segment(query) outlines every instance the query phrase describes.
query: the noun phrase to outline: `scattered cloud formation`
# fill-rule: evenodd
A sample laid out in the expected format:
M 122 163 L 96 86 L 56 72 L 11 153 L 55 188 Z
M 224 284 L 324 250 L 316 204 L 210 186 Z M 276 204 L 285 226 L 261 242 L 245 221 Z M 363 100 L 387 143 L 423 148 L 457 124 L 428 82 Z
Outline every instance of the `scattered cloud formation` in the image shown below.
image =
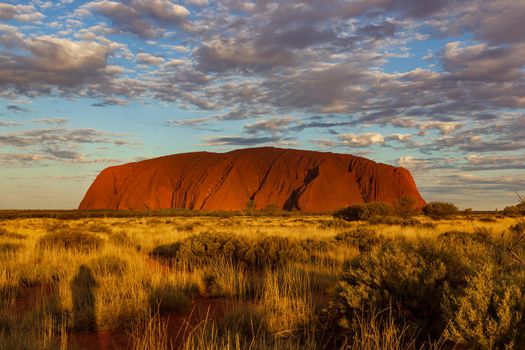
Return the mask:
M 23 22 L 33 22 L 41 20 L 44 16 L 39 12 L 37 11 L 33 5 L 13 5 L 5 3 L 0 3 L 0 20 L 13 20 Z
M 99 129 L 132 130 L 150 153 L 209 148 L 222 150 L 263 145 L 310 148 L 359 154 L 381 161 L 410 168 L 428 199 L 441 198 L 438 190 L 449 193 L 471 179 L 481 198 L 497 188 L 516 189 L 504 179 L 519 179 L 523 174 L 522 156 L 525 150 L 525 34 L 522 23 L 525 13 L 524 1 L 504 0 L 377 0 L 248 1 L 168 0 L 94 0 L 79 2 L 65 1 L 0 2 L 0 121 L 1 161 L 5 168 L 42 163 L 80 161 L 92 144 L 98 145 L 88 159 L 121 159 L 111 147 L 130 142 L 127 136 L 105 134 Z M 45 117 L 67 115 L 69 119 Z M 130 161 L 144 154 L 125 157 Z M 30 129 L 36 125 L 47 129 Z
M 84 5 L 83 9 L 95 12 L 110 19 L 115 27 L 120 31 L 124 32 L 128 32 L 144 38 L 152 38 L 163 35 L 164 31 L 159 24 L 163 24 L 167 26 L 184 24 L 189 12 L 185 7 L 169 0 L 131 0 L 123 2 L 109 1 L 103 0 L 101 1 L 91 1 Z

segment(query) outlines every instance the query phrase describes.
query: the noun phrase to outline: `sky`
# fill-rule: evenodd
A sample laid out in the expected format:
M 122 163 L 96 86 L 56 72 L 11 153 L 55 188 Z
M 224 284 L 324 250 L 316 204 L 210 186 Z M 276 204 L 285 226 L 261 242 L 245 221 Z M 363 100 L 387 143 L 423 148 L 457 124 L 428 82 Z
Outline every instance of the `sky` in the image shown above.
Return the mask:
M 239 148 L 267 146 L 347 153 L 410 169 L 425 200 L 453 202 L 461 208 L 484 210 L 499 209 L 517 202 L 516 192 L 525 194 L 525 31 L 525 0 L 291 0 L 281 1 L 203 0 L 47 1 L 0 1 L 0 209 L 75 209 L 98 172 L 109 166 L 170 154 L 197 151 L 223 152 Z

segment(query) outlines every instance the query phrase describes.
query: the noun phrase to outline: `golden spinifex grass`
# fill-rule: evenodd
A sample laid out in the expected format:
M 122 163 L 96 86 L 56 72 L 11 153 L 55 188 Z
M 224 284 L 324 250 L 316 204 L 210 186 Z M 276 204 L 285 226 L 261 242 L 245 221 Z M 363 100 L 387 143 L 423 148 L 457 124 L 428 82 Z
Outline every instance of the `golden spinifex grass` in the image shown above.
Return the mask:
M 90 218 L 67 220 L 38 218 L 12 219 L 0 221 L 0 349 L 61 349 L 102 346 L 96 341 L 82 345 L 77 338 L 100 334 L 124 337 L 126 346 L 135 349 L 324 349 L 355 348 L 359 349 L 432 348 L 449 347 L 454 344 L 482 348 L 523 348 L 525 266 L 520 259 L 524 252 L 523 227 L 518 218 L 458 218 L 440 221 L 418 218 L 405 225 L 341 221 L 328 216 L 296 216 L 279 216 Z

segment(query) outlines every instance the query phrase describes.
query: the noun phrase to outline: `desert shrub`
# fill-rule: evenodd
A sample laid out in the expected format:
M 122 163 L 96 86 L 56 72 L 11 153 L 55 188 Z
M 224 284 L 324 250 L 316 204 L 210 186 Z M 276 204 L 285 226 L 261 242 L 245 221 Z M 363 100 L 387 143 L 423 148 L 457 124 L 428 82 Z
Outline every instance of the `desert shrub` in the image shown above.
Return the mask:
M 60 230 L 58 231 L 46 234 L 39 239 L 39 246 L 49 248 L 59 248 L 83 251 L 87 251 L 96 249 L 102 246 L 103 240 L 95 235 L 83 232 L 77 231 Z
M 153 249 L 151 255 L 158 257 L 174 259 L 177 262 L 183 263 L 192 266 L 201 266 L 215 259 L 225 259 L 233 261 L 235 263 L 239 263 L 243 261 L 246 253 L 250 248 L 249 243 L 244 239 L 235 235 L 222 233 L 210 232 L 206 232 L 191 236 L 181 241 L 170 244 L 161 245 Z
M 175 243 L 165 244 L 156 247 L 151 251 L 150 255 L 158 258 L 171 259 L 176 259 L 180 248 L 182 244 L 181 242 L 173 242 Z
M 106 275 L 121 276 L 127 271 L 128 267 L 128 263 L 124 260 L 114 255 L 106 255 L 92 261 L 90 265 L 95 273 L 98 275 Z
M 352 223 L 350 223 L 347 221 L 337 217 L 332 218 L 334 219 L 328 220 L 319 220 L 319 227 L 323 229 L 332 228 L 343 228 L 352 227 Z
M 101 233 L 110 234 L 112 231 L 112 229 L 108 226 L 101 223 L 92 223 L 86 227 L 87 230 L 94 233 Z
M 195 224 L 191 223 L 186 223 L 186 224 L 178 226 L 177 229 L 178 231 L 191 232 L 194 230 L 195 226 Z
M 524 234 L 525 232 L 525 222 L 521 222 L 516 224 L 510 227 L 510 231 L 516 234 Z
M 503 213 L 504 215 L 513 217 L 516 216 L 521 216 L 525 215 L 525 200 L 522 200 L 519 204 L 510 206 L 504 208 Z
M 458 208 L 454 204 L 450 203 L 442 202 L 430 202 L 425 205 L 422 210 L 425 215 L 435 220 L 448 218 L 458 213 Z
M 191 304 L 190 298 L 179 288 L 167 283 L 163 283 L 156 287 L 151 290 L 149 298 L 149 303 L 151 310 L 155 312 L 158 311 L 161 313 L 170 312 L 183 312 L 188 310 Z
M 252 266 L 262 268 L 276 268 L 282 266 L 291 261 L 298 261 L 305 258 L 305 252 L 297 242 L 285 237 L 275 236 L 268 236 L 256 241 L 252 246 L 250 250 L 246 252 L 245 261 Z
M 368 220 L 375 217 L 380 217 L 387 216 L 392 214 L 393 210 L 392 206 L 387 203 L 383 202 L 369 202 L 371 203 L 356 204 L 346 208 L 338 210 L 333 213 L 334 217 L 345 220 L 350 221 L 364 220 Z
M 522 292 L 518 286 L 499 275 L 492 265 L 487 265 L 480 272 L 467 278 L 467 286 L 460 295 L 444 298 L 443 307 L 446 315 L 451 321 L 445 332 L 445 337 L 452 340 L 456 343 L 468 344 L 469 347 L 479 349 L 518 349 L 525 341 L 525 330 L 523 320 L 523 305 Z
M 153 249 L 151 255 L 156 257 L 172 259 L 187 266 L 203 266 L 214 260 L 221 260 L 228 261 L 237 266 L 243 266 L 249 269 L 255 269 L 267 267 L 273 268 L 284 265 L 287 261 L 298 260 L 305 257 L 305 250 L 296 242 L 284 237 L 275 236 L 249 241 L 242 237 L 232 234 L 209 232 L 205 232 L 191 236 L 181 241 L 170 244 L 164 244 Z
M 211 260 L 220 258 L 229 259 L 236 263 L 243 261 L 245 252 L 249 249 L 249 243 L 244 239 L 232 234 L 208 232 L 194 235 L 182 241 L 176 253 L 176 259 L 183 262 L 190 264 L 204 265 Z
M 109 236 L 109 241 L 113 243 L 118 246 L 132 246 L 134 243 L 130 236 L 124 231 L 120 231 L 110 234 Z
M 420 338 L 426 340 L 437 340 L 446 328 L 448 320 L 442 306 L 449 297 L 461 295 L 469 282 L 469 278 L 475 275 L 479 269 L 492 259 L 491 250 L 484 244 L 455 233 L 450 233 L 441 237 L 438 241 L 426 240 L 412 242 L 399 239 L 395 241 L 386 241 L 377 248 L 361 254 L 349 262 L 338 285 L 335 306 L 339 325 L 345 335 L 356 333 L 357 316 L 367 310 L 381 310 L 391 308 L 399 325 L 411 325 L 420 331 Z M 464 239 L 461 244 L 455 240 Z
M 413 197 L 407 196 L 402 196 L 402 197 L 398 199 L 394 205 L 394 213 L 399 216 L 406 219 L 411 217 L 417 214 L 419 211 L 417 207 L 417 201 Z
M 305 239 L 299 241 L 298 244 L 306 253 L 319 252 L 326 252 L 333 248 L 333 243 L 328 241 L 316 239 Z
M 488 217 L 489 216 L 485 217 L 482 217 L 478 219 L 479 221 L 487 223 L 493 223 L 498 221 L 497 219 L 493 217 Z
M 66 223 L 62 222 L 55 222 L 51 221 L 47 226 L 47 232 L 52 233 L 57 231 L 68 230 L 72 228 Z
M 0 237 L 15 239 L 23 239 L 27 236 L 18 233 L 14 233 L 7 230 L 1 227 L 0 228 Z
M 357 229 L 350 231 L 343 232 L 338 234 L 334 237 L 335 241 L 357 247 L 361 252 L 370 251 L 373 247 L 378 245 L 381 241 L 379 236 L 374 230 L 363 227 L 358 227 Z

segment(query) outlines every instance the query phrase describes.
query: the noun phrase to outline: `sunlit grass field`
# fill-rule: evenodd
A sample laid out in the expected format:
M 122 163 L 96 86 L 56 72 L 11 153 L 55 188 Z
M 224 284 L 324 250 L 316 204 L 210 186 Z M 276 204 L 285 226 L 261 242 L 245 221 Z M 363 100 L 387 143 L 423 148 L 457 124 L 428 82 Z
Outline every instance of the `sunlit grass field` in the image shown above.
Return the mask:
M 366 222 L 348 222 L 321 215 L 261 216 L 222 216 L 94 218 L 64 220 L 45 218 L 6 219 L 0 222 L 0 349 L 414 349 L 523 348 L 525 270 L 521 258 L 524 251 L 520 219 L 491 216 L 475 216 L 436 221 L 421 216 L 405 225 L 370 224 Z

